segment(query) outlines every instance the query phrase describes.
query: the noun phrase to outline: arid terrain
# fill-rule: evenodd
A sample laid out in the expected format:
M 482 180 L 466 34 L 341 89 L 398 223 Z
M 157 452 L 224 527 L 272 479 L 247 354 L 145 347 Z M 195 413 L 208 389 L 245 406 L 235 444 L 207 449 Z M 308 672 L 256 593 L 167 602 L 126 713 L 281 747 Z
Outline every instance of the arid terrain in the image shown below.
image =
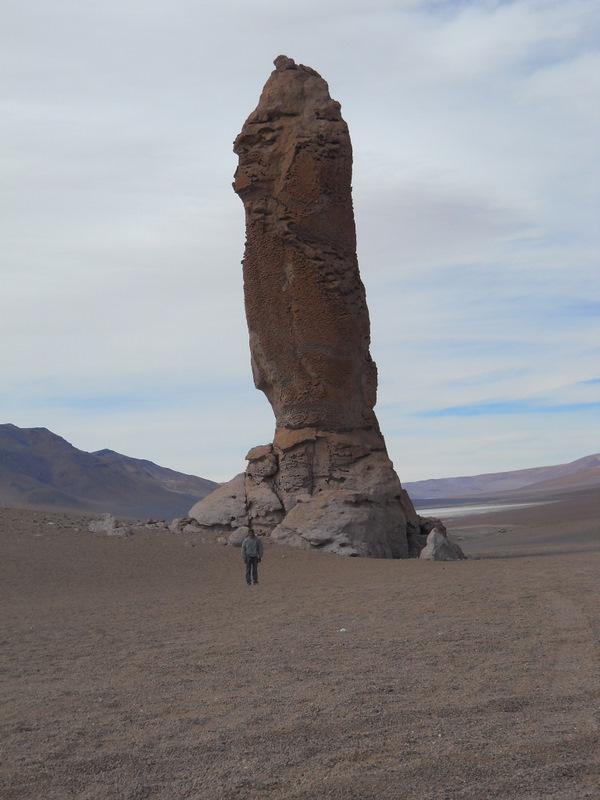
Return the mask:
M 0 509 L 2 592 L 2 738 L 0 796 L 5 800 L 160 800 L 306 799 L 405 800 L 583 800 L 600 798 L 600 501 L 597 490 L 544 506 L 455 520 L 448 526 L 471 560 L 446 564 L 408 560 L 350 559 L 267 544 L 258 588 L 245 586 L 239 549 L 204 543 L 192 535 L 141 530 L 127 539 L 88 534 L 84 517 Z

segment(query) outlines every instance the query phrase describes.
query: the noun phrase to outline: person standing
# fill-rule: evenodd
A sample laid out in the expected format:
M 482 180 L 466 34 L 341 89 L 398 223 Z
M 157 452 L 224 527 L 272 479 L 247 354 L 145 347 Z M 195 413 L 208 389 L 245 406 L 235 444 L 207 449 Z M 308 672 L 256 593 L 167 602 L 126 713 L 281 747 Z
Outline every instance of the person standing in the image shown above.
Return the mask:
M 258 563 L 261 563 L 263 552 L 263 543 L 251 530 L 242 543 L 242 557 L 246 565 L 246 581 L 248 585 L 258 584 Z

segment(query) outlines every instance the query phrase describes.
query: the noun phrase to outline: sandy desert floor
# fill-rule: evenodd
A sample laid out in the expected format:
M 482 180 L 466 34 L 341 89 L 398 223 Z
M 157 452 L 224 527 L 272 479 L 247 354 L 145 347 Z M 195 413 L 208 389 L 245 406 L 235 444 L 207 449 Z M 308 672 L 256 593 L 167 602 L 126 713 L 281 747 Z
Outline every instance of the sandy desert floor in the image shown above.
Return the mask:
M 80 517 L 0 510 L 2 625 L 0 636 L 2 727 L 0 795 L 4 800 L 154 800 L 299 799 L 422 800 L 579 800 L 600 798 L 600 512 L 591 496 L 588 511 L 553 510 L 546 520 L 497 516 L 452 524 L 471 560 L 451 564 L 350 559 L 267 546 L 259 587 L 245 586 L 239 550 L 203 543 L 191 536 L 144 531 L 124 540 L 88 534 Z

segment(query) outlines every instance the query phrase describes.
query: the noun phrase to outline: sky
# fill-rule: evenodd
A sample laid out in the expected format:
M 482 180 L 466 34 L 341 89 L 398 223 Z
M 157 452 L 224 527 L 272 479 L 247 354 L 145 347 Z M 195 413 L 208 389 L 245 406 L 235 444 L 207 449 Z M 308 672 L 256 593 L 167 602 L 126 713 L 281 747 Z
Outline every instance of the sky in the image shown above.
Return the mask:
M 231 145 L 281 52 L 320 71 L 348 121 L 354 149 L 353 189 L 360 267 L 370 309 L 373 355 L 379 367 L 378 415 L 392 459 L 403 481 L 469 474 L 565 462 L 600 450 L 600 4 L 595 0 L 303 0 L 102 0 L 0 0 L 0 240 L 0 421 L 27 427 L 48 427 L 84 450 L 111 449 L 215 480 L 226 480 L 242 470 L 248 448 L 272 440 L 274 420 L 270 405 L 252 383 L 242 292 L 243 208 L 230 186 L 236 162 Z

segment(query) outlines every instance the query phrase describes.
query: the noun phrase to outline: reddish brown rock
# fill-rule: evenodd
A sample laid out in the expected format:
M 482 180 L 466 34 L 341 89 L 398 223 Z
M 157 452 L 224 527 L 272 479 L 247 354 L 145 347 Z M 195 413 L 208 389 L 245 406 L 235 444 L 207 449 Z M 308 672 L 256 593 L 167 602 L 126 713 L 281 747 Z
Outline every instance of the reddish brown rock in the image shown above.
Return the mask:
M 219 490 L 227 500 L 244 498 L 245 513 L 226 511 L 230 525 L 247 525 L 258 533 L 298 547 L 311 547 L 348 555 L 395 557 L 418 556 L 425 542 L 417 515 L 390 462 L 373 409 L 376 401 L 377 371 L 369 352 L 370 328 L 364 288 L 358 270 L 351 190 L 352 150 L 347 126 L 341 116 L 339 103 L 331 99 L 326 82 L 314 71 L 280 55 L 261 95 L 258 107 L 248 118 L 233 147 L 240 159 L 233 186 L 245 205 L 246 241 L 244 260 L 244 291 L 255 385 L 267 395 L 276 416 L 274 444 L 250 450 L 243 492 L 237 483 Z M 202 524 L 214 515 L 212 507 L 205 512 L 202 501 L 193 511 Z
M 375 425 L 376 367 L 369 354 L 369 319 L 364 290 L 358 271 L 355 228 L 351 194 L 352 150 L 347 126 L 341 116 L 339 103 L 330 98 L 327 83 L 314 71 L 280 55 L 263 90 L 257 109 L 248 117 L 233 147 L 240 160 L 233 185 L 244 204 L 246 215 L 246 245 L 244 259 L 244 288 L 254 382 L 267 396 L 274 410 L 278 427 L 315 427 L 330 431 Z

